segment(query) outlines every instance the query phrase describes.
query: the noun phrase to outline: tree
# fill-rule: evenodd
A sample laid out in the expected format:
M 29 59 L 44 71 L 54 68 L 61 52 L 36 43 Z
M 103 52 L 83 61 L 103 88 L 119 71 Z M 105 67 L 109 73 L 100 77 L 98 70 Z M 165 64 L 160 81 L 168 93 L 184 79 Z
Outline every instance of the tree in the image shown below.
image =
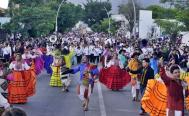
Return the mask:
M 32 36 L 34 37 L 48 34 L 52 30 L 54 29 L 55 20 L 55 12 L 51 10 L 51 8 L 44 6 L 46 5 L 40 5 L 42 6 L 31 7 L 25 6 L 21 6 L 23 7 L 19 8 L 17 13 L 11 18 L 11 22 L 5 26 L 3 27 L 6 27 L 13 32 L 20 32 L 26 36 Z
M 85 17 L 84 18 L 85 23 L 86 23 L 90 26 L 94 25 L 92 24 L 101 23 L 99 22 L 105 18 L 108 18 L 107 13 L 108 11 L 109 13 L 111 11 L 111 7 L 112 7 L 110 2 L 109 1 L 101 2 L 100 2 L 96 0 L 87 0 L 87 2 L 88 3 L 84 4 Z M 105 11 L 107 10 L 107 12 Z
M 92 30 L 93 30 L 97 32 L 104 32 L 108 34 L 109 32 L 108 33 L 109 24 L 109 20 L 110 19 L 106 18 L 100 21 L 102 22 L 99 23 L 95 23 L 97 24 L 92 25 Z M 110 31 L 111 34 L 115 34 L 118 28 L 116 22 L 111 19 L 110 22 L 111 26 Z
M 176 42 L 176 38 L 179 33 L 179 32 L 187 30 L 186 29 L 186 27 L 180 22 L 176 21 L 162 20 L 158 19 L 157 21 L 156 19 L 156 23 L 163 29 L 162 33 L 165 35 L 170 35 L 173 42 Z
M 177 14 L 177 16 L 176 16 L 179 21 L 183 22 L 186 26 L 186 27 L 189 32 L 189 9 L 185 9 L 187 10 L 178 11 Z
M 59 32 L 63 32 L 73 27 L 74 27 L 75 24 L 79 21 L 83 19 L 84 15 L 84 11 L 80 5 L 76 6 L 74 4 L 70 3 L 68 3 L 64 4 L 61 8 L 60 13 L 58 19 Z
M 124 15 L 125 16 L 129 23 L 129 25 L 127 25 L 127 27 L 130 33 L 134 32 L 133 31 L 134 25 L 134 9 L 133 11 L 134 7 L 133 9 L 133 4 L 131 0 L 129 0 L 127 4 L 124 4 L 119 7 L 119 13 Z M 138 17 L 136 17 L 138 21 L 139 15 L 140 6 L 135 2 L 136 10 L 136 15 Z
M 11 22 L 3 26 L 6 29 L 10 30 L 15 33 L 19 32 L 26 36 L 38 37 L 42 35 L 46 35 L 53 32 L 55 28 L 56 14 L 60 0 L 48 0 L 50 2 L 45 2 L 46 0 L 32 0 L 32 2 L 29 1 L 31 0 L 14 0 L 13 4 L 17 3 L 21 4 L 19 8 L 14 8 L 13 6 L 9 13 L 12 14 Z M 63 5 L 60 10 L 60 13 L 58 19 L 58 23 L 59 31 L 62 32 L 69 29 L 70 28 L 75 25 L 78 21 L 82 19 L 83 15 L 83 9 L 79 6 L 75 6 L 74 4 L 68 3 L 67 4 L 63 4 Z M 32 3 L 32 8 L 31 6 Z
M 173 6 L 177 7 L 175 8 L 183 9 L 187 9 L 189 6 L 189 0 L 160 0 L 161 3 L 169 3 L 170 4 L 170 8 Z
M 175 19 L 178 11 L 178 9 L 174 8 L 165 8 L 157 5 L 153 5 L 148 7 L 147 8 L 147 9 L 152 11 L 153 15 L 152 13 L 154 19 Z

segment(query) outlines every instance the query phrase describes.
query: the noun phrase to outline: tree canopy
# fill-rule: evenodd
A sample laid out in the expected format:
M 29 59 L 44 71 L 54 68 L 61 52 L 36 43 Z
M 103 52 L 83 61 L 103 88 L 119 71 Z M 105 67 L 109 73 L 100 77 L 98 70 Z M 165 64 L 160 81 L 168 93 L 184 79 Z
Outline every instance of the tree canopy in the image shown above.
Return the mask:
M 59 0 L 47 1 L 49 0 L 12 0 L 10 4 L 14 4 L 13 5 L 9 11 L 9 13 L 12 17 L 11 22 L 3 26 L 6 29 L 8 29 L 15 33 L 20 32 L 26 36 L 30 36 L 35 37 L 46 35 L 53 32 L 55 28 L 56 14 L 59 5 L 61 1 Z M 66 3 L 62 5 L 58 19 L 58 28 L 60 32 L 67 30 L 72 27 L 80 20 L 83 18 L 83 10 L 81 6 L 77 6 L 71 3 Z M 14 6 L 15 4 L 19 4 L 19 8 L 15 8 Z
M 96 0 L 87 0 L 87 2 L 88 3 L 84 4 L 84 11 L 85 15 L 84 20 L 89 26 L 92 26 L 94 24 L 101 23 L 99 22 L 105 18 L 108 18 L 107 12 L 110 12 L 112 7 L 110 2 L 108 1 L 100 2 Z
M 127 4 L 122 4 L 119 8 L 119 13 L 124 15 L 128 21 L 129 23 L 128 27 L 126 27 L 130 30 L 128 31 L 132 33 L 134 26 L 134 9 L 133 11 L 134 7 L 133 9 L 133 4 L 131 0 L 129 0 Z M 137 16 L 136 18 L 138 21 L 139 17 L 139 11 L 141 7 L 140 8 L 139 3 L 138 5 L 136 1 L 135 3 L 136 9 L 136 16 Z

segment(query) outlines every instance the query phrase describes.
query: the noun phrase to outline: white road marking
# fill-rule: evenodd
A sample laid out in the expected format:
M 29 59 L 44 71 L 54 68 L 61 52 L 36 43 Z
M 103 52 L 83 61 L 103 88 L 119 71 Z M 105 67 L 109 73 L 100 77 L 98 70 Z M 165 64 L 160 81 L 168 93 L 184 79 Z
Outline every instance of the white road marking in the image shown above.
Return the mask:
M 102 89 L 100 83 L 98 81 L 97 85 L 98 89 L 99 102 L 100 108 L 101 116 L 107 116 L 106 113 L 105 104 L 104 106 L 104 101 L 102 93 Z

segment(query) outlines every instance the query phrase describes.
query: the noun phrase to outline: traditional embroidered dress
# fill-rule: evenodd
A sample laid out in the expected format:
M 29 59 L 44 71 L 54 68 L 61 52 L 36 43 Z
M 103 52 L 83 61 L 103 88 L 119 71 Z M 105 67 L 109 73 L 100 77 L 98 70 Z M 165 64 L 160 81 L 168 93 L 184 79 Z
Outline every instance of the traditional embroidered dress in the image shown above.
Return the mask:
M 37 78 L 36 73 L 36 68 L 34 63 L 34 59 L 37 57 L 34 55 L 29 54 L 31 53 L 25 53 L 22 55 L 22 59 L 30 66 L 31 66 L 29 70 L 24 71 L 25 75 L 28 75 L 26 76 L 31 78 L 28 78 L 29 82 L 27 84 L 27 88 L 28 94 L 27 92 L 28 96 L 33 96 L 36 92 L 36 76 Z
M 137 89 L 138 91 L 140 87 L 139 82 L 137 78 L 139 76 L 139 72 L 138 71 L 140 67 L 140 64 L 138 60 L 133 58 L 129 61 L 128 66 L 129 70 L 130 70 L 129 74 L 131 75 L 131 83 L 132 87 L 131 94 L 132 92 L 132 97 L 135 98 L 137 97 Z
M 32 55 L 29 53 L 25 53 L 22 55 L 22 59 L 30 66 L 32 64 L 32 60 L 37 56 Z
M 50 82 L 50 86 L 57 87 L 62 87 L 61 76 L 60 78 L 61 72 L 61 62 L 62 62 L 60 58 L 58 57 L 59 58 L 54 58 L 54 62 L 52 66 L 52 71 L 53 71 Z
M 35 70 L 37 75 L 39 75 L 42 71 L 44 67 L 44 62 L 42 58 L 42 51 L 41 53 L 40 49 L 34 50 L 35 54 L 36 52 L 36 57 L 34 61 L 35 61 Z
M 165 85 L 160 76 L 159 74 L 155 81 L 154 79 L 153 81 L 153 79 L 148 81 L 147 87 L 144 95 L 141 101 L 142 106 L 146 112 L 150 114 L 150 116 L 166 116 L 167 108 L 167 89 Z M 185 100 L 186 104 L 186 109 L 189 110 L 189 98 L 188 93 L 185 93 L 185 96 L 187 96 Z M 189 85 L 189 77 L 185 77 L 184 79 Z M 176 114 L 175 116 L 177 116 Z M 189 90 L 189 87 L 188 88 Z
M 78 86 L 77 85 L 77 90 L 79 98 L 82 100 L 83 104 L 84 111 L 87 111 L 88 109 L 89 102 L 90 100 L 89 101 L 90 96 L 93 91 L 95 76 L 96 75 L 98 74 L 98 70 L 96 66 L 93 66 L 89 64 L 83 64 L 81 65 L 77 68 L 74 70 L 72 71 L 74 72 L 78 72 L 79 70 L 81 75 L 80 78 L 80 82 Z
M 8 88 L 9 93 L 8 97 L 9 103 L 25 103 L 27 102 L 28 92 L 29 94 L 28 89 L 28 85 L 30 76 L 26 75 L 29 74 L 24 72 L 25 70 L 29 70 L 30 68 L 27 64 L 26 62 L 19 62 L 19 63 L 15 61 L 10 64 L 9 68 L 13 70 L 12 72 L 13 76 L 13 80 L 11 81 L 10 82 Z
M 52 75 L 52 70 L 51 66 L 53 62 L 53 56 L 51 55 L 44 54 L 43 56 L 44 66 L 45 70 L 46 68 L 47 73 Z
M 118 90 L 121 89 L 129 83 L 131 79 L 131 75 L 130 77 L 129 73 L 125 72 L 127 71 L 122 69 L 119 67 L 123 67 L 122 63 L 120 62 L 118 61 L 120 60 L 111 60 L 108 64 L 107 66 L 110 68 L 107 69 L 103 68 L 100 73 L 100 77 L 99 78 L 100 82 L 107 86 L 107 88 L 114 90 Z
M 149 116 L 166 116 L 167 100 L 167 90 L 165 85 L 164 84 L 164 83 L 154 79 L 150 79 L 152 80 L 149 80 L 143 97 L 142 98 L 141 103 L 144 110 L 149 114 L 151 115 Z
M 73 67 L 73 72 L 74 74 L 78 72 L 80 72 L 80 77 L 78 85 L 79 85 L 78 88 L 78 94 L 81 100 L 88 98 L 93 90 L 92 91 L 94 84 L 94 78 L 92 77 L 96 77 L 94 76 L 99 74 L 99 73 L 98 69 L 96 65 L 86 64 L 88 63 L 83 63 L 78 66 L 74 68 Z M 88 78 L 89 77 L 91 78 Z

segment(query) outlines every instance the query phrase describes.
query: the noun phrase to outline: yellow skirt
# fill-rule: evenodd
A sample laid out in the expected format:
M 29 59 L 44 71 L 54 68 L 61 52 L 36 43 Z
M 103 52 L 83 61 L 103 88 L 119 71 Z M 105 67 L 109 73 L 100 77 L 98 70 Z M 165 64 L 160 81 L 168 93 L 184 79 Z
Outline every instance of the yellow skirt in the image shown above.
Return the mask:
M 60 74 L 60 66 L 56 67 L 57 66 L 52 66 L 53 73 L 52 74 L 50 82 L 50 86 L 57 87 L 62 87 L 63 85 L 61 81 Z
M 166 86 L 162 83 L 156 80 L 152 79 L 153 80 L 149 80 L 147 85 L 145 93 L 141 101 L 142 106 L 145 111 L 151 115 L 149 116 L 166 116 L 167 96 L 167 91 Z

